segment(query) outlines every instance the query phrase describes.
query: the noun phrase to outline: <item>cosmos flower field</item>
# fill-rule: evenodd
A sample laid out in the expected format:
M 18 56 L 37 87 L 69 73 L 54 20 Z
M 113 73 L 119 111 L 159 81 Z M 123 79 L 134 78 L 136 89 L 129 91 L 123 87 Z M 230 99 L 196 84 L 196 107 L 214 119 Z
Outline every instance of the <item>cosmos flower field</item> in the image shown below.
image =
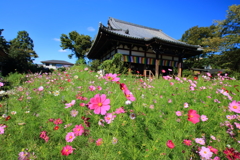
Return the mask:
M 23 75 L 24 82 L 15 86 L 8 95 L 0 100 L 0 151 L 1 159 L 17 159 L 21 160 L 34 159 L 94 159 L 124 159 L 128 160 L 151 159 L 177 160 L 194 159 L 227 159 L 231 160 L 240 159 L 240 82 L 220 73 L 214 77 L 209 74 L 193 78 L 172 78 L 168 76 L 158 79 L 146 79 L 135 76 L 119 75 L 112 73 L 103 75 L 91 71 L 85 66 L 75 66 L 64 72 L 59 72 Z M 0 90 L 5 84 L 0 82 Z

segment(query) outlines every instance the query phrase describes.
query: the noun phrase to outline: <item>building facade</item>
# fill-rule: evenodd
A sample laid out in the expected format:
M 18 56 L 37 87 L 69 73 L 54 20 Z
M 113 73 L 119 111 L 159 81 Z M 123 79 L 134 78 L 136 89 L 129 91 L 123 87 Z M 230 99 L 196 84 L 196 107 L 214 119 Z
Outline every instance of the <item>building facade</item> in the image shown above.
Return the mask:
M 40 62 L 44 64 L 43 65 L 44 68 L 55 69 L 62 67 L 69 67 L 75 65 L 66 61 L 60 60 L 48 60 L 46 61 L 42 61 Z
M 100 23 L 99 29 L 96 37 L 87 55 L 88 59 L 99 59 L 102 61 L 110 59 L 117 53 L 121 53 L 123 56 L 123 60 L 127 65 L 130 70 L 134 71 L 138 71 L 143 74 L 145 70 L 151 70 L 157 78 L 162 69 L 166 69 L 176 67 L 178 68 L 178 76 L 180 77 L 182 73 L 183 58 L 192 57 L 190 56 L 198 55 L 202 53 L 202 48 L 198 45 L 192 45 L 176 40 L 171 37 L 167 35 L 161 30 L 143 26 L 135 24 L 112 18 L 109 18 L 108 22 L 108 26 L 105 26 Z

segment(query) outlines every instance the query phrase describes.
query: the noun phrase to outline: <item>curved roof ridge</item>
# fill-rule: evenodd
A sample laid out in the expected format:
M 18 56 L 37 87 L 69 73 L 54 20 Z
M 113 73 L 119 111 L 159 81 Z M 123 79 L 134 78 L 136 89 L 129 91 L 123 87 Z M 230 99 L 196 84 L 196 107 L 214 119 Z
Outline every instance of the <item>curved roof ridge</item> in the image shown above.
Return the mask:
M 141 25 L 136 24 L 129 22 L 124 21 L 110 17 L 109 18 L 110 21 L 111 19 L 115 21 L 116 22 L 118 22 L 130 25 L 143 28 L 157 31 L 162 31 L 160 29 L 156 29 L 154 28 L 148 27 Z M 114 25 L 115 25 L 115 24 L 114 23 Z
M 159 31 L 167 37 L 175 41 L 179 41 L 177 42 L 182 43 L 186 44 L 186 43 L 178 40 L 166 34 L 165 32 L 161 31 Z

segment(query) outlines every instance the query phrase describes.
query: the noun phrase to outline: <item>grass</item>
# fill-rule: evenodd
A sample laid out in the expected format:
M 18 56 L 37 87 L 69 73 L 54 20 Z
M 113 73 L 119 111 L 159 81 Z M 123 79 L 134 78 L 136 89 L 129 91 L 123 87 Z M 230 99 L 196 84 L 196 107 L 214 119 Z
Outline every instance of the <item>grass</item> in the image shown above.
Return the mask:
M 0 136 L 1 145 L 0 146 L 1 159 L 17 159 L 22 151 L 31 155 L 31 159 L 93 159 L 127 159 L 125 160 L 133 159 L 137 160 L 142 159 L 172 159 L 176 160 L 191 159 L 200 159 L 199 150 L 203 146 L 207 147 L 210 146 L 218 150 L 218 154 L 213 154 L 212 159 L 216 156 L 224 159 L 226 156 L 223 152 L 229 144 L 236 150 L 240 148 L 240 142 L 239 130 L 233 122 L 239 123 L 240 118 L 239 114 L 229 111 L 228 107 L 230 102 L 233 100 L 239 101 L 239 81 L 229 80 L 206 80 L 199 78 L 196 82 L 195 90 L 189 90 L 190 84 L 188 80 L 165 80 L 161 79 L 153 80 L 148 80 L 123 76 L 119 76 L 121 83 L 125 83 L 136 99 L 130 104 L 126 105 L 126 98 L 119 86 L 116 82 L 111 82 L 99 77 L 97 73 L 85 70 L 83 66 L 76 66 L 65 72 L 54 72 L 50 74 L 37 75 L 39 74 L 20 75 L 26 80 L 17 86 L 16 83 L 20 83 L 17 78 L 13 90 L 14 91 L 9 97 L 0 101 L 2 116 L 0 120 L 0 124 L 7 126 L 4 131 Z M 117 108 L 124 107 L 125 113 L 117 114 L 115 118 L 110 124 L 104 123 L 104 127 L 98 124 L 100 119 L 104 119 L 104 115 L 96 114 L 86 106 L 82 107 L 78 104 L 83 103 L 87 104 L 97 94 L 105 94 L 110 101 L 111 109 L 106 112 L 111 113 L 115 112 Z M 67 142 L 65 138 L 68 133 L 72 131 L 75 125 L 80 125 L 84 126 L 85 134 L 78 136 L 71 142 Z M 199 115 L 206 115 L 209 120 L 199 122 L 194 124 L 188 120 L 188 113 L 189 109 L 196 110 Z M 74 148 L 73 152 L 67 156 L 62 155 L 61 151 L 67 144 Z M 220 93 L 216 93 L 217 89 L 221 89 L 225 88 L 232 97 L 232 100 Z M 226 132 L 230 128 L 223 124 L 228 120 L 233 127 L 232 131 L 235 135 L 233 136 Z M 63 123 L 58 125 L 59 129 L 55 130 L 56 125 L 48 119 L 62 119 Z M 41 131 L 46 131 L 49 141 L 47 142 L 39 137 Z M 195 138 L 205 138 L 205 145 L 201 145 L 195 142 Z M 168 148 L 166 144 L 169 139 L 176 145 L 173 149 Z M 71 107 L 65 109 L 65 105 L 73 100 L 77 102 Z M 91 85 L 96 87 L 100 86 L 102 90 L 89 91 Z M 228 115 L 238 115 L 238 120 L 237 118 L 230 120 L 225 117 Z M 192 145 L 188 146 L 183 143 L 185 139 L 192 140 Z M 96 145 L 96 141 L 102 137 L 103 142 L 100 146 Z M 79 112 L 74 118 L 71 114 L 72 109 Z M 135 119 L 130 118 L 131 112 L 136 115 Z M 181 111 L 181 116 L 176 116 L 176 111 Z M 86 100 L 76 99 L 80 96 L 85 97 Z M 113 137 L 117 138 L 117 143 L 113 144 Z M 84 123 L 83 116 L 90 119 Z M 185 108 L 183 103 L 188 103 L 189 107 Z M 40 86 L 44 88 L 42 91 L 37 91 Z M 86 122 L 90 122 L 90 127 L 86 127 Z M 11 116 L 9 120 L 5 120 L 7 116 Z M 211 136 L 215 136 L 216 140 L 212 140 Z M 170 86 L 170 82 L 175 83 Z M 216 102 L 216 98 L 220 103 Z

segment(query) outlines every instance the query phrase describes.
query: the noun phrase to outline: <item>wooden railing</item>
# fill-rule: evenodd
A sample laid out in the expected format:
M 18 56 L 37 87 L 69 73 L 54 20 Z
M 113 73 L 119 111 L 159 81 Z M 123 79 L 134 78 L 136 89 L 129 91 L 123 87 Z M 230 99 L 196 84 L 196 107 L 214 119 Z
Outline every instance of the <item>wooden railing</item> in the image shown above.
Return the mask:
M 154 75 L 151 70 L 144 70 L 144 75 L 146 80 L 147 74 L 147 72 L 149 77 L 147 78 L 154 78 Z

